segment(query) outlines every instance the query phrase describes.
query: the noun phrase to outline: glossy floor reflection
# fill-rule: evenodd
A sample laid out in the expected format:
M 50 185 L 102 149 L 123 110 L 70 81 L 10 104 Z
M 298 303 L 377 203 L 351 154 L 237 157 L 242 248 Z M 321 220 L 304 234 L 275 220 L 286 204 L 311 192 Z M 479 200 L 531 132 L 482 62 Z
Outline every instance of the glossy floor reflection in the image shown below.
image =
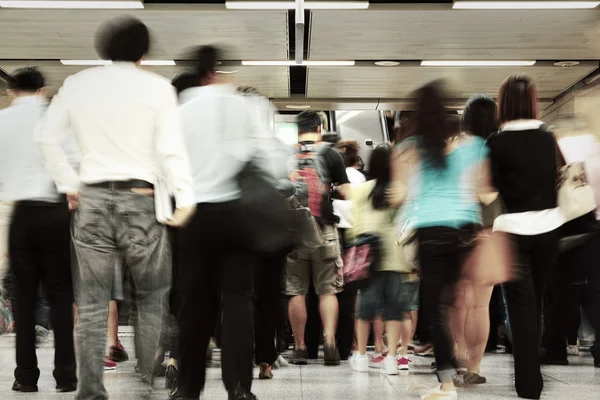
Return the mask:
M 368 374 L 352 373 L 346 363 L 339 367 L 324 367 L 321 362 L 302 367 L 291 366 L 276 370 L 274 379 L 270 381 L 255 380 L 253 390 L 260 400 L 364 400 L 417 399 L 428 388 L 436 385 L 436 379 L 428 367 L 433 359 L 416 357 L 411 365 L 412 369 L 408 375 L 395 377 L 382 376 L 375 370 Z M 565 367 L 544 367 L 545 390 L 542 399 L 555 399 L 600 400 L 600 369 L 594 368 L 588 352 L 570 359 L 572 365 Z M 14 337 L 3 335 L 0 339 L 0 400 L 26 400 L 33 399 L 46 400 L 73 399 L 73 394 L 59 394 L 55 392 L 51 371 L 53 352 L 50 343 L 37 350 L 42 373 L 39 385 L 40 392 L 31 394 L 15 393 L 10 390 L 13 380 L 14 358 Z M 459 399 L 517 399 L 512 386 L 512 357 L 507 355 L 488 355 L 484 361 L 482 372 L 488 379 L 488 383 L 480 386 L 460 389 Z M 167 392 L 163 387 L 163 380 L 157 381 L 157 389 L 146 398 L 148 392 L 134 371 L 134 361 L 118 365 L 117 371 L 105 372 L 105 384 L 112 400 L 135 400 L 145 398 L 167 400 Z M 208 373 L 208 381 L 203 400 L 226 400 L 227 396 L 220 379 L 219 356 L 218 350 Z M 124 337 L 123 343 L 128 350 L 133 351 L 132 337 Z

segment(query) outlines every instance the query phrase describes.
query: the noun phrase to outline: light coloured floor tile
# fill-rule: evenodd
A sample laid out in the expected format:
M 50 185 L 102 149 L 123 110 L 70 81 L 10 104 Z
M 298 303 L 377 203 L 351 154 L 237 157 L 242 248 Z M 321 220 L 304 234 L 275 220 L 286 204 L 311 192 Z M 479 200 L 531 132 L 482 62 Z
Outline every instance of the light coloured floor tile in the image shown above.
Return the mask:
M 274 380 L 254 380 L 253 390 L 260 400 L 380 400 L 417 399 L 427 390 L 437 385 L 437 379 L 428 367 L 434 359 L 415 357 L 410 373 L 397 376 L 383 376 L 376 369 L 367 373 L 356 373 L 351 371 L 347 361 L 338 367 L 325 367 L 321 361 L 315 361 L 307 366 L 290 366 L 276 370 Z M 572 365 L 564 367 L 551 366 L 543 367 L 545 386 L 542 400 L 600 400 L 600 369 L 593 368 L 592 359 L 589 354 L 570 358 Z M 41 369 L 40 392 L 31 394 L 14 393 L 10 389 L 13 381 L 14 357 L 14 337 L 0 337 L 0 400 L 69 400 L 74 398 L 73 394 L 59 394 L 55 392 L 52 371 L 53 350 L 51 342 L 39 349 L 38 354 Z M 518 399 L 513 388 L 513 361 L 511 355 L 486 355 L 482 365 L 482 374 L 488 378 L 488 384 L 459 388 L 459 400 L 501 400 Z M 130 361 L 105 374 L 105 384 L 112 400 L 139 400 L 148 390 L 134 372 L 135 361 Z M 219 352 L 215 352 L 215 360 L 207 370 L 207 385 L 202 400 L 227 400 L 227 395 L 221 380 Z M 163 387 L 163 380 L 157 380 L 156 390 L 152 393 L 151 400 L 167 400 L 167 392 Z M 123 341 L 127 349 L 132 350 L 134 345 L 128 335 Z M 255 378 L 259 372 L 255 369 Z

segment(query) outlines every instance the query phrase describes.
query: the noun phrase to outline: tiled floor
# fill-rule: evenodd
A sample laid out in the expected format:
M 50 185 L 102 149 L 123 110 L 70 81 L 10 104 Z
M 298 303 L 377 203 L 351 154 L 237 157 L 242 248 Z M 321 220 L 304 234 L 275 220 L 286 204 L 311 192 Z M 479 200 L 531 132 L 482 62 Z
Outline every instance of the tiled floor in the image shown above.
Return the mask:
M 427 367 L 433 360 L 417 357 L 413 362 L 410 374 L 403 376 L 381 376 L 376 370 L 366 374 L 352 373 L 346 363 L 339 367 L 324 367 L 320 362 L 302 367 L 291 366 L 276 370 L 273 381 L 254 381 L 253 390 L 260 400 L 364 400 L 417 399 L 428 388 L 436 385 L 436 379 Z M 591 356 L 587 353 L 581 356 L 570 358 L 571 365 L 567 367 L 544 367 L 545 390 L 542 398 L 546 400 L 555 399 L 600 400 L 600 369 L 593 368 Z M 32 399 L 47 400 L 72 399 L 74 394 L 59 394 L 54 391 L 54 383 L 51 372 L 53 351 L 49 345 L 38 350 L 42 373 L 39 393 L 29 394 L 15 393 L 10 390 L 13 380 L 14 356 L 14 337 L 0 337 L 0 400 L 27 400 Z M 487 355 L 481 372 L 488 377 L 488 383 L 480 386 L 460 389 L 459 399 L 516 399 L 512 385 L 512 358 L 507 355 Z M 118 370 L 105 373 L 105 384 L 112 400 L 128 400 L 141 399 L 147 391 L 134 372 L 134 361 L 119 365 Z M 217 351 L 215 361 L 208 372 L 208 381 L 203 400 L 225 400 L 227 396 L 220 380 Z M 159 387 L 149 398 L 167 400 L 167 391 Z M 132 349 L 132 339 L 123 341 L 127 349 Z

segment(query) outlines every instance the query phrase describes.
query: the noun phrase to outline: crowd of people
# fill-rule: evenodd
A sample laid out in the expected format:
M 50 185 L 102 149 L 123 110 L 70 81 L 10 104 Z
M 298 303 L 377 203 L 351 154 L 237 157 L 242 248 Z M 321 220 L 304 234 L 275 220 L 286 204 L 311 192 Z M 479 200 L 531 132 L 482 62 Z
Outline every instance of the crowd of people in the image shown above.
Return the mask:
M 559 121 L 554 132 L 539 119 L 535 83 L 521 73 L 509 76 L 500 87 L 498 101 L 481 94 L 466 103 L 462 117 L 446 108 L 443 83 L 435 81 L 416 90 L 414 111 L 402 113 L 398 122 L 389 124 L 393 140 L 375 147 L 364 164 L 356 142 L 325 134 L 326 115 L 308 110 L 297 115 L 298 145 L 290 148 L 274 137 L 272 105 L 255 90 L 223 82 L 217 68 L 224 55 L 216 47 L 204 46 L 195 51 L 193 68 L 168 81 L 138 66 L 151 47 L 150 33 L 142 21 L 118 17 L 98 30 L 97 51 L 110 65 L 88 69 L 68 78 L 49 103 L 44 94 L 45 78 L 35 67 L 16 70 L 9 85 L 13 104 L 0 112 L 0 202 L 13 204 L 8 237 L 8 251 L 13 290 L 16 348 L 15 391 L 36 393 L 39 374 L 36 353 L 36 316 L 46 300 L 55 344 L 55 375 L 57 391 L 74 393 L 77 400 L 107 400 L 102 371 L 130 358 L 119 340 L 117 300 L 123 300 L 122 281 L 130 281 L 137 371 L 151 389 L 157 376 L 165 376 L 170 399 L 198 399 L 205 388 L 206 368 L 214 342 L 221 350 L 222 379 L 231 400 L 256 399 L 251 390 L 255 364 L 261 379 L 273 379 L 278 365 L 304 365 L 317 357 L 322 343 L 324 365 L 337 366 L 345 359 L 357 374 L 376 368 L 391 376 L 410 370 L 412 355 L 434 354 L 439 385 L 422 396 L 423 400 L 457 399 L 457 384 L 476 385 L 487 381 L 480 367 L 486 349 L 495 349 L 499 327 L 504 326 L 514 357 L 516 393 L 522 398 L 539 399 L 543 388 L 541 364 L 568 365 L 567 352 L 576 346 L 581 307 L 596 333 L 600 332 L 600 270 L 595 264 L 600 234 L 595 205 L 600 199 L 600 146 L 594 135 L 566 120 Z M 577 198 L 561 195 L 566 173 L 573 167 L 585 168 L 573 182 L 594 192 L 594 207 L 571 203 Z M 294 347 L 287 360 L 282 355 L 288 340 L 284 326 L 290 324 Z M 595 367 L 600 367 L 599 336 L 592 351 Z M 498 308 L 506 309 L 507 317 L 497 317 Z M 375 343 L 374 353 L 367 352 L 370 339 Z

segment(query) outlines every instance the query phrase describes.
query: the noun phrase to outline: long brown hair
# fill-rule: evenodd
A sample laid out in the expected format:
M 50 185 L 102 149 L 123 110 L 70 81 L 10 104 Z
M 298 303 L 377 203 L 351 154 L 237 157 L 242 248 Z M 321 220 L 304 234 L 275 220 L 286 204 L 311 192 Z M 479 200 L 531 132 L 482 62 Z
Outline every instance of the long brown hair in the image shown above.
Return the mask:
M 498 119 L 501 124 L 511 121 L 523 119 L 537 119 L 537 92 L 535 84 L 531 78 L 524 74 L 519 73 L 508 76 L 501 86 L 498 99 Z

